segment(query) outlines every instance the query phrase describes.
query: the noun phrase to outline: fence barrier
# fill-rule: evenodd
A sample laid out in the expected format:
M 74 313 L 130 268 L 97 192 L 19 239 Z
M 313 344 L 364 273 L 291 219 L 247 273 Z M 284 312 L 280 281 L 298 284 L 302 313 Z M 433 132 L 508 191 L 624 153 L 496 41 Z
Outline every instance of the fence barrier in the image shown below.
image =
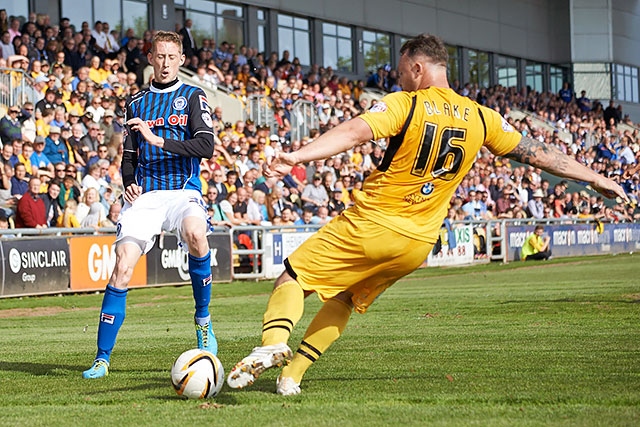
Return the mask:
M 103 290 L 115 266 L 115 227 L 96 230 L 92 228 L 74 229 L 18 229 L 0 230 L 0 297 L 5 297 Z M 505 263 L 519 260 L 521 246 L 537 225 L 543 225 L 547 234 L 551 237 L 551 248 L 555 257 L 578 256 L 632 252 L 640 250 L 640 222 L 598 224 L 596 221 L 560 218 L 540 220 L 525 219 L 452 222 L 456 238 L 456 248 L 450 248 L 445 236 L 434 251 L 425 257 L 425 267 L 462 265 L 495 261 Z M 284 269 L 284 260 L 322 225 L 290 225 L 286 226 L 242 226 L 230 228 L 216 228 L 209 238 L 213 282 L 228 282 L 232 280 L 259 280 L 276 278 Z M 188 256 L 178 245 L 176 235 L 165 234 L 158 237 L 152 250 L 142 257 L 134 271 L 131 287 L 189 284 Z

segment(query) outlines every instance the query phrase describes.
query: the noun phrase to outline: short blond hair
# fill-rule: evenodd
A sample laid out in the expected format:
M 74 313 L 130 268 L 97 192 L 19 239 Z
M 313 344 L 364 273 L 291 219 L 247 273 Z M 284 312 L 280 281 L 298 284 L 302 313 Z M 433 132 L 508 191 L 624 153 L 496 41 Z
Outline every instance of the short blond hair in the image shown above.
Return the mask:
M 182 41 L 181 37 L 177 33 L 170 31 L 157 31 L 153 37 L 152 42 L 152 47 L 151 52 L 155 49 L 156 44 L 159 42 L 168 42 L 176 44 L 179 48 L 180 54 L 182 54 Z

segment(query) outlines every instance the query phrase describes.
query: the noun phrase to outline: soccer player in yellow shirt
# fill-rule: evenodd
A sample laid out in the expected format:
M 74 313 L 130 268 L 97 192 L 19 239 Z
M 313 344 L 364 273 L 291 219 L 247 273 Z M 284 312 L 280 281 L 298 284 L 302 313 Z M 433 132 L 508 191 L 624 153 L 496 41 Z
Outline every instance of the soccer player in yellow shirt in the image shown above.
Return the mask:
M 448 85 L 446 69 L 448 57 L 447 50 L 440 38 L 429 35 L 421 35 L 407 41 L 400 50 L 399 83 L 404 91 L 388 94 L 363 115 L 343 123 L 295 152 L 280 153 L 265 172 L 268 177 L 283 177 L 296 164 L 329 157 L 367 141 L 391 138 L 383 160 L 367 179 L 355 198 L 355 204 L 318 231 L 285 260 L 286 270 L 276 281 L 263 318 L 262 347 L 257 347 L 231 370 L 227 382 L 233 389 L 250 386 L 264 370 L 282 365 L 293 357 L 291 364 L 284 368 L 276 383 L 277 394 L 286 395 L 300 394 L 300 383 L 305 372 L 343 332 L 353 309 L 362 314 L 385 289 L 420 266 L 436 241 L 452 195 L 473 164 L 477 154 L 483 145 L 495 154 L 533 165 L 561 177 L 589 182 L 592 187 L 608 197 L 619 196 L 628 201 L 627 196 L 619 185 L 569 158 L 554 147 L 519 134 L 498 113 L 456 93 Z M 324 304 L 310 324 L 295 355 L 287 344 L 292 329 L 302 316 L 305 296 L 315 291 Z

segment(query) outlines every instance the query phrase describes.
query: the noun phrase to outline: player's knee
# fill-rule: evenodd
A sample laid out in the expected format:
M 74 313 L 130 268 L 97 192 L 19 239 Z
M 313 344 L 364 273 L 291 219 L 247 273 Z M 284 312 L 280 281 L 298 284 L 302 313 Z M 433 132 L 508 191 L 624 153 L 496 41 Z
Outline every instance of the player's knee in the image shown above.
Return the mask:
M 129 266 L 126 262 L 117 262 L 114 269 L 110 282 L 111 285 L 119 289 L 127 288 L 128 284 L 131 279 L 133 272 L 133 268 Z

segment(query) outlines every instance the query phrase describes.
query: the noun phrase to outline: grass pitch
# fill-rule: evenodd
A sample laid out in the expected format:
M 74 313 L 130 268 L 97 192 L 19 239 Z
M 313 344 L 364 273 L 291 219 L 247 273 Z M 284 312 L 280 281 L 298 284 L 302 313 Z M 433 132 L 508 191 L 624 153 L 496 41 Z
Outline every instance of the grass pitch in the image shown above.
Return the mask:
M 109 378 L 90 381 L 81 379 L 81 371 L 90 366 L 94 353 L 101 294 L 73 295 L 0 300 L 0 426 L 131 426 L 135 425 L 298 426 L 351 426 L 418 425 L 441 426 L 640 426 L 640 292 L 638 255 L 625 255 L 458 268 L 422 269 L 395 284 L 363 315 L 354 314 L 343 337 L 307 372 L 300 396 L 286 398 L 274 394 L 277 371 L 267 371 L 252 388 L 236 391 L 225 386 L 217 399 L 205 401 L 182 400 L 171 389 L 169 370 L 179 353 L 195 346 L 191 287 L 135 289 L 129 293 L 127 317 L 114 352 Z M 227 371 L 259 342 L 262 316 L 272 282 L 215 284 L 211 306 L 220 348 L 219 356 Z M 308 323 L 320 306 L 315 295 L 307 299 L 306 311 L 290 342 L 294 351 Z

